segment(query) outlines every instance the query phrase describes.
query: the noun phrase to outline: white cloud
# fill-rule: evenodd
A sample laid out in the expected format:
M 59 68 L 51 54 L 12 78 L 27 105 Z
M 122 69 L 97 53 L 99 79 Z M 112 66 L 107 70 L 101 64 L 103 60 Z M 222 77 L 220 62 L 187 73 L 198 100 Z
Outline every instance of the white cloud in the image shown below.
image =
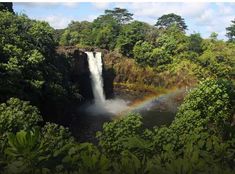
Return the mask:
M 86 16 L 87 17 L 80 20 L 83 21 L 85 20 L 91 22 L 99 16 L 97 15 L 90 15 Z
M 190 3 L 192 2 L 186 3 L 165 3 L 153 2 L 147 3 L 115 3 L 116 6 L 120 5 L 122 8 L 126 8 L 134 14 L 134 19 L 141 20 L 147 22 L 151 24 L 155 24 L 158 18 L 164 14 L 173 13 L 180 15 L 185 19 L 187 25 L 189 25 L 189 29 L 193 29 L 194 30 L 204 32 L 201 34 L 205 37 L 209 37 L 211 32 L 216 32 L 219 34 L 219 38 L 225 38 L 225 32 L 226 34 L 225 28 L 230 25 L 231 20 L 235 18 L 235 3 Z M 189 31 L 190 34 L 194 31 Z
M 77 5 L 80 3 L 76 2 L 67 2 L 62 4 L 64 5 L 64 6 L 72 8 L 77 7 Z
M 215 21 L 213 19 L 215 16 L 215 12 L 211 9 L 207 9 L 209 10 L 205 10 L 204 12 L 197 16 L 195 22 L 200 25 L 203 25 L 208 26 L 206 25 L 211 24 Z
M 185 17 L 190 16 L 195 16 L 199 15 L 202 11 L 206 9 L 208 5 L 207 3 L 165 3 L 153 2 L 151 3 L 130 3 L 127 5 L 130 10 L 137 16 L 142 16 L 154 18 L 160 17 L 161 15 L 169 13 L 175 13 L 181 15 Z
M 75 20 L 71 17 L 68 17 L 55 15 L 52 15 L 44 17 L 39 17 L 36 19 L 48 22 L 51 26 L 57 29 L 61 29 L 66 28 L 69 23 L 73 20 Z
M 15 4 L 24 6 L 25 7 L 39 7 L 37 6 L 50 7 L 51 8 L 53 6 L 57 6 L 60 4 L 57 2 L 15 2 L 14 4 L 13 2 L 13 7 Z
M 141 21 L 147 22 L 151 24 L 155 24 L 158 18 L 164 14 L 171 13 L 175 13 L 182 16 L 189 27 L 189 31 L 186 33 L 192 33 L 193 31 L 197 31 L 201 32 L 202 36 L 208 37 L 212 31 L 219 33 L 219 38 L 225 38 L 226 28 L 231 24 L 231 20 L 235 19 L 235 3 L 196 3 L 176 2 L 172 3 L 158 2 L 119 2 L 112 3 L 108 2 L 93 2 L 91 8 L 89 8 L 90 12 L 89 15 L 82 15 L 78 17 L 72 16 L 68 16 L 71 14 L 64 14 L 60 11 L 59 15 L 52 14 L 46 17 L 38 16 L 37 19 L 44 20 L 48 22 L 55 28 L 64 28 L 73 20 L 77 20 L 81 21 L 84 20 L 91 21 L 95 19 L 101 12 L 101 10 L 107 9 L 111 9 L 115 7 L 125 8 L 129 11 L 134 14 L 134 18 Z M 41 8 L 52 7 L 56 8 L 57 6 L 62 4 L 66 8 L 72 8 L 78 5 L 72 2 L 66 3 L 20 3 L 21 5 L 28 6 L 44 6 Z M 79 4 L 77 8 L 81 7 Z
M 96 2 L 91 4 L 93 5 L 93 6 L 98 9 L 103 10 L 109 7 L 110 3 L 108 2 Z
M 53 28 L 58 29 L 62 29 L 67 27 L 70 22 L 71 24 L 71 21 L 87 21 L 91 22 L 92 21 L 99 16 L 95 15 L 88 15 L 84 17 L 80 17 L 78 18 L 71 16 L 52 15 L 48 16 L 42 17 L 36 17 L 35 19 L 48 22 Z
M 51 2 L 15 2 L 13 5 L 15 4 L 24 6 L 25 7 L 39 7 L 48 8 L 57 7 L 61 5 L 63 5 L 70 8 L 78 7 L 76 6 L 80 3 L 76 2 L 65 2 L 61 3 L 57 2 L 53 2 L 49 1 Z
M 225 39 L 226 29 L 230 24 L 231 20 L 235 18 L 235 11 L 232 9 L 234 9 L 231 5 L 230 3 L 215 3 L 213 7 L 211 6 L 200 15 L 199 16 L 195 18 L 195 24 L 198 26 L 204 27 L 204 33 L 207 33 L 207 37 L 209 36 L 211 32 L 216 32 L 219 34 L 219 38 L 221 39 Z M 233 4 L 232 4 L 233 6 L 235 5 Z

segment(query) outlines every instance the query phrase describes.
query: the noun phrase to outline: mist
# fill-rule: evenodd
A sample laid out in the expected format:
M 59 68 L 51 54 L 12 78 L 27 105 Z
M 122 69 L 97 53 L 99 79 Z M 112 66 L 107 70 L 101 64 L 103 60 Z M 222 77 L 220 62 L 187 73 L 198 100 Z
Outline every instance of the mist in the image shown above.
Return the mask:
M 105 100 L 105 102 L 95 103 L 87 106 L 85 110 L 88 113 L 94 116 L 95 115 L 108 114 L 115 115 L 129 109 L 129 108 L 128 104 L 131 102 L 120 99 L 111 99 L 109 100 Z

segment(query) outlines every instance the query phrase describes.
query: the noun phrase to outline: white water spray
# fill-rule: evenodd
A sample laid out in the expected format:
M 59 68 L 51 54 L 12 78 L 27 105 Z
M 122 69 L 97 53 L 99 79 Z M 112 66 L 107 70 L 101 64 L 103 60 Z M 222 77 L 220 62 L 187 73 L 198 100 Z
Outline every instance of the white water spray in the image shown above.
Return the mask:
M 95 56 L 93 52 L 86 52 L 88 59 L 89 68 L 91 75 L 92 89 L 94 97 L 94 101 L 95 101 L 94 105 L 90 105 L 87 109 L 87 111 L 94 115 L 106 113 L 110 113 L 115 114 L 127 109 L 128 107 L 128 102 L 124 101 L 125 100 L 118 99 L 106 100 L 105 97 L 103 87 L 102 67 L 103 67 L 101 55 L 101 52 L 96 52 Z
M 97 52 L 94 56 L 93 52 L 86 52 L 86 53 L 88 57 L 89 69 L 91 74 L 92 86 L 93 93 L 95 102 L 97 104 L 101 103 L 100 104 L 105 102 L 105 97 L 103 89 L 103 85 L 102 70 L 102 62 L 101 53 L 99 52 Z

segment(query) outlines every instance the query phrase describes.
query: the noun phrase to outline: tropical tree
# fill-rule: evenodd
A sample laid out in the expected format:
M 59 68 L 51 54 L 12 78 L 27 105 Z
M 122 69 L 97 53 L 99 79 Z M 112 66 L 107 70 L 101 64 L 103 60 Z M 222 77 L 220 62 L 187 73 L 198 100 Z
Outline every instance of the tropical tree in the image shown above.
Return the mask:
M 26 15 L 13 15 L 12 13 L 5 11 L 0 11 L 0 31 L 1 29 L 0 38 L 0 58 L 1 56 L 0 65 L 0 101 L 4 102 L 12 97 L 20 98 L 27 101 L 30 101 L 41 109 L 42 113 L 48 116 L 48 112 L 53 111 L 53 107 L 57 108 L 52 115 L 57 116 L 59 112 L 55 114 L 58 110 L 58 108 L 65 107 L 65 103 L 75 96 L 71 93 L 72 83 L 69 79 L 70 68 L 69 59 L 67 59 L 63 56 L 58 56 L 55 52 L 55 41 L 53 37 L 54 33 L 54 29 L 50 27 L 48 23 L 34 20 L 30 20 Z M 62 103 L 61 107 L 57 106 Z
M 152 61 L 151 56 L 154 46 L 149 43 L 145 41 L 146 42 L 140 41 L 138 41 L 135 45 L 133 49 L 134 58 L 137 63 L 143 66 L 154 64 L 153 59 Z
M 13 7 L 13 3 L 11 2 L 0 2 L 0 11 L 6 10 L 12 13 L 14 13 Z
M 87 46 L 92 45 L 93 42 L 91 33 L 92 31 L 92 23 L 85 21 L 80 22 L 76 21 L 72 21 L 64 31 L 60 38 L 60 45 L 75 45 L 77 44 Z
M 142 128 L 142 121 L 141 123 L 142 117 L 138 114 L 129 114 L 127 116 L 113 122 L 103 124 L 103 131 L 99 132 L 97 132 L 97 137 L 99 141 L 99 144 L 102 148 L 105 153 L 112 157 L 115 157 L 115 155 L 119 154 L 124 148 L 123 142 L 126 142 L 125 138 L 130 137 L 137 135 L 141 132 Z
M 67 46 L 71 45 L 75 45 L 79 43 L 79 33 L 76 31 L 71 31 L 67 29 L 66 29 L 62 35 L 60 39 L 60 45 Z
M 116 42 L 120 29 L 120 25 L 116 19 L 110 15 L 102 15 L 93 21 L 92 26 L 93 26 L 92 35 L 94 39 L 94 45 L 99 47 L 111 50 L 115 47 Z
M 10 98 L 6 103 L 2 103 L 0 106 L 0 134 L 4 134 L 8 132 L 14 132 L 14 133 L 20 130 L 27 130 L 32 128 L 38 124 L 42 119 L 38 109 L 30 104 L 31 103 L 15 98 Z
M 232 24 L 228 27 L 226 28 L 227 34 L 226 35 L 229 39 L 229 41 L 233 41 L 231 42 L 235 41 L 235 19 L 231 21 Z
M 218 38 L 218 33 L 214 32 L 212 32 L 210 36 L 210 39 L 214 41 L 217 41 L 218 40 L 217 36 Z
M 136 43 L 137 42 L 145 39 L 145 36 L 149 29 L 150 28 L 149 25 L 143 22 L 138 21 L 134 21 L 130 23 L 123 26 L 121 30 L 117 40 L 116 49 L 121 53 L 126 56 L 131 57 L 133 56 L 133 48 Z
M 170 128 L 176 132 L 179 137 L 179 145 L 181 140 L 182 145 L 188 141 L 193 139 L 193 136 L 190 137 L 190 134 L 195 134 L 197 142 L 201 138 L 203 139 L 210 136 L 215 135 L 216 137 L 214 141 L 220 141 L 228 135 L 232 136 L 229 128 L 231 126 L 232 108 L 233 102 L 234 90 L 231 83 L 225 80 L 212 80 L 208 79 L 203 82 L 195 89 L 190 92 L 186 97 L 183 104 L 180 107 L 178 111 L 175 119 Z M 205 137 L 201 136 L 204 135 Z
M 164 16 L 159 17 L 157 23 L 154 25 L 161 29 L 166 29 L 173 25 L 176 25 L 179 29 L 183 31 L 187 30 L 187 26 L 184 21 L 184 19 L 180 16 L 173 13 L 169 13 L 171 14 L 162 15 Z
M 119 22 L 117 23 L 123 24 L 127 23 L 133 19 L 133 17 L 132 19 L 133 14 L 129 13 L 127 9 L 124 9 L 116 7 L 117 8 L 115 8 L 112 10 L 105 10 L 105 15 L 109 15 L 111 16 Z
M 203 40 L 200 35 L 200 33 L 193 33 L 195 34 L 191 34 L 189 37 L 189 50 L 195 52 L 199 54 L 201 54 L 203 50 L 202 49 L 202 40 Z

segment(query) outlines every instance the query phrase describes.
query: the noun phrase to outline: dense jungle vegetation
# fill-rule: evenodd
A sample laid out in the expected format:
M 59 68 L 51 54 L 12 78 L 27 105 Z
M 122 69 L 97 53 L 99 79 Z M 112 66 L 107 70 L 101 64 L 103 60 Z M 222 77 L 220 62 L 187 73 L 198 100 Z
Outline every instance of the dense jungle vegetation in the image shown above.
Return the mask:
M 185 31 L 187 26 L 182 17 L 175 14 L 166 14 L 156 20 L 156 25 L 152 26 L 143 22 L 133 20 L 132 15 L 126 9 L 116 8 L 112 10 L 105 10 L 104 14 L 100 16 L 92 22 L 82 21 L 72 21 L 66 29 L 60 30 L 53 29 L 48 23 L 30 19 L 25 14 L 15 14 L 10 3 L 0 3 L 0 130 L 0 173 L 41 173 L 77 173 L 82 174 L 87 173 L 153 174 L 151 173 L 168 174 L 210 173 L 217 174 L 235 172 L 235 118 L 234 114 L 235 98 L 234 83 L 235 39 L 235 18 L 226 29 L 228 41 L 219 40 L 216 33 L 212 33 L 210 37 L 205 39 L 201 37 L 199 33 L 194 33 L 188 36 Z M 98 144 L 93 144 L 89 142 L 81 142 L 72 136 L 69 129 L 52 122 L 62 115 L 69 114 L 70 106 L 74 103 L 80 101 L 79 86 L 71 80 L 71 61 L 65 57 L 57 54 L 55 50 L 56 46 L 75 46 L 79 48 L 96 48 L 108 50 L 108 54 L 105 57 L 105 63 L 115 71 L 115 82 L 124 84 L 145 85 L 151 87 L 170 88 L 176 86 L 195 86 L 187 94 L 174 119 L 170 126 L 154 127 L 150 129 L 144 128 L 141 115 L 132 113 L 111 122 L 105 123 L 102 130 L 96 133 Z

